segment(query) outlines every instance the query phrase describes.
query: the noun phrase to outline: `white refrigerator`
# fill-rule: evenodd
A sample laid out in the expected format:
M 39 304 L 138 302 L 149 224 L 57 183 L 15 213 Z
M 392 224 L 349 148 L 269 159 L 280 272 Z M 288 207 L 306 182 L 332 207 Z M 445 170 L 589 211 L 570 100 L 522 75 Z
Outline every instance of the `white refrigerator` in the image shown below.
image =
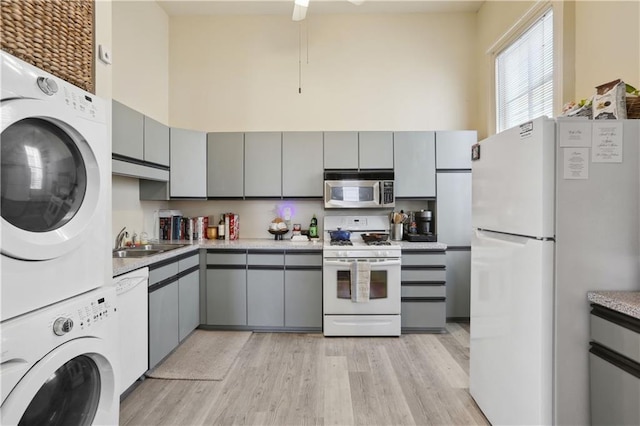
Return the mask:
M 541 117 L 480 141 L 478 158 L 472 162 L 472 227 L 470 326 L 470 393 L 492 425 L 589 425 L 589 305 L 586 293 L 591 290 L 640 290 L 640 210 L 640 120 L 553 120 Z

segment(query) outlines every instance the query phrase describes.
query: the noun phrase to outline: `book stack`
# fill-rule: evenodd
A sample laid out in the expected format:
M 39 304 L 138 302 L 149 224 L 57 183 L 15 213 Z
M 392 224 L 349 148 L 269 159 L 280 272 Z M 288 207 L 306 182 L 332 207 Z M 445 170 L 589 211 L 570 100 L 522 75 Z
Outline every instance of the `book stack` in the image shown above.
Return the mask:
M 225 221 L 225 240 L 235 240 L 239 239 L 239 215 L 232 213 L 227 213 L 224 215 Z
M 161 210 L 158 212 L 159 222 L 159 231 L 158 238 L 161 240 L 179 240 L 181 235 L 181 230 L 185 230 L 182 226 L 182 212 L 179 210 Z

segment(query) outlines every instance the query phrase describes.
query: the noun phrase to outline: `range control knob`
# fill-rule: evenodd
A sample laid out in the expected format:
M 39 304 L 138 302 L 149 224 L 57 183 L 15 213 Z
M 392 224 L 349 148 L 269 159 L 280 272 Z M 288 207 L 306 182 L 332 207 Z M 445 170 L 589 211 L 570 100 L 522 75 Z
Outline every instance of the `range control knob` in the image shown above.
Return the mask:
M 347 256 L 347 252 L 343 251 L 339 251 L 341 252 L 338 252 L 338 256 L 341 257 L 345 257 Z
M 56 319 L 53 325 L 53 330 L 56 335 L 61 336 L 71 331 L 74 324 L 72 318 L 67 318 L 61 317 Z
M 58 87 L 57 83 L 53 79 L 46 77 L 37 77 L 37 83 L 42 92 L 49 96 L 53 95 L 58 92 Z

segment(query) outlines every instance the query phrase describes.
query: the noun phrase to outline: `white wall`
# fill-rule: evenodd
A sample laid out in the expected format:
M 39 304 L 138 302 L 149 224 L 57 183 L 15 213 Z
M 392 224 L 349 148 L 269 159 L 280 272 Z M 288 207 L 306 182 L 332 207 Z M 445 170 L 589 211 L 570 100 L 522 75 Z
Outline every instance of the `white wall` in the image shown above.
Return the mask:
M 476 111 L 475 44 L 476 26 L 474 13 L 447 14 L 359 15 L 312 15 L 300 27 L 287 16 L 238 16 L 170 17 L 170 125 L 207 131 L 330 130 L 403 130 L 474 129 Z M 298 93 L 299 28 L 302 30 L 302 94 Z M 305 63 L 307 24 L 308 28 L 309 64 Z

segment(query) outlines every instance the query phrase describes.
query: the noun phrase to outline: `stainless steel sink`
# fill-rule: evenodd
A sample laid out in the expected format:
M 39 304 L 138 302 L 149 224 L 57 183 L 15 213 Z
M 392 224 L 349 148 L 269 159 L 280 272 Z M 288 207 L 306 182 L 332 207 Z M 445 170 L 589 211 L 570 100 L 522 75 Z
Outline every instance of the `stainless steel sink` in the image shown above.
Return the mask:
M 187 246 L 184 244 L 148 244 L 146 245 L 127 248 L 123 248 L 118 250 L 113 250 L 113 258 L 137 258 L 149 256 L 164 252 Z

